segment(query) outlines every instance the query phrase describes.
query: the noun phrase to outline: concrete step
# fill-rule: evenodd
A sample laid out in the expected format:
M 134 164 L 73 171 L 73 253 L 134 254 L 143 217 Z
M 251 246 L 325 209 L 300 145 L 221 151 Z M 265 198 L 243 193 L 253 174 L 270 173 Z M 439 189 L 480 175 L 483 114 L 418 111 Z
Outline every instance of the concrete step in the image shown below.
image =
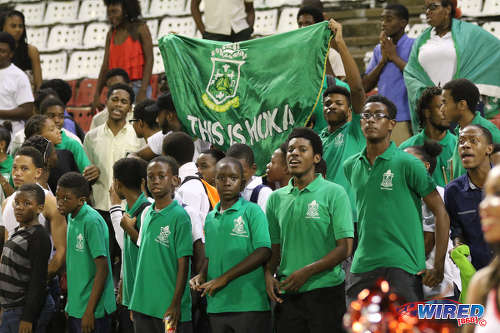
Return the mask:
M 344 20 L 359 18 L 367 20 L 371 18 L 379 18 L 384 8 L 360 8 L 362 9 L 338 10 L 340 9 L 333 10 L 329 10 L 325 11 L 325 17 L 329 18 L 333 18 L 340 21 L 346 21 Z M 419 16 L 423 11 L 423 6 L 421 3 L 420 5 L 408 6 L 410 16 Z
M 344 39 L 346 43 L 349 47 L 369 47 L 373 48 L 379 41 L 379 36 L 374 34 L 374 35 L 367 36 L 349 37 L 345 37 Z

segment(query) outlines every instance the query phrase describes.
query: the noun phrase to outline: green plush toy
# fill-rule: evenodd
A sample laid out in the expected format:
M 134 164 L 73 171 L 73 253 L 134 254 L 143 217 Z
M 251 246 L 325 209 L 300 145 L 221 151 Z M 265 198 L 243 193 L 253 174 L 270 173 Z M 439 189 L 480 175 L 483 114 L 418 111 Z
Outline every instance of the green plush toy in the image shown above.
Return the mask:
M 470 248 L 466 245 L 460 245 L 454 249 L 451 253 L 451 257 L 454 262 L 460 270 L 460 274 L 462 286 L 461 295 L 460 293 L 459 301 L 463 304 L 466 300 L 468 285 L 473 275 L 475 274 L 476 270 L 467 257 L 470 255 Z

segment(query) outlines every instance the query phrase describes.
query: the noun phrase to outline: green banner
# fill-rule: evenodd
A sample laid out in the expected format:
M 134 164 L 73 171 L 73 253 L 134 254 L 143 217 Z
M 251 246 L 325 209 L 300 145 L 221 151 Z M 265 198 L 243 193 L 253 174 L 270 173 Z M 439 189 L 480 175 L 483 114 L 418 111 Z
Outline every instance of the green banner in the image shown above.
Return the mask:
M 167 78 L 179 119 L 190 135 L 211 143 L 224 150 L 234 143 L 244 143 L 252 147 L 258 168 L 258 173 L 263 173 L 273 151 L 285 140 L 293 127 L 304 126 L 321 96 L 322 84 L 325 73 L 326 58 L 331 32 L 326 21 L 308 27 L 281 34 L 238 43 L 225 43 L 191 38 L 170 34 L 159 39 L 159 46 L 165 66 Z

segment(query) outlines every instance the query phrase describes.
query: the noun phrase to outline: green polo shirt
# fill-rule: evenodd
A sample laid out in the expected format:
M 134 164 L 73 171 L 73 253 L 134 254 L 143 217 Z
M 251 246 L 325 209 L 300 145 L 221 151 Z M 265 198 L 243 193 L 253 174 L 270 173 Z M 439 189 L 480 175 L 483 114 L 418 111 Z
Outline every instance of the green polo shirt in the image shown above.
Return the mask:
M 393 267 L 400 268 L 414 275 L 425 268 L 425 254 L 421 214 L 421 198 L 426 196 L 437 187 L 422 162 L 412 155 L 398 149 L 392 141 L 389 147 L 382 155 L 377 157 L 372 166 L 366 157 L 366 148 L 360 153 L 348 159 L 344 164 L 344 171 L 356 194 L 356 202 L 359 214 L 358 227 L 358 246 L 355 252 L 351 269 L 351 273 L 359 273 L 368 272 L 381 267 Z
M 352 121 L 348 122 L 330 134 L 327 127 L 320 134 L 323 145 L 323 158 L 327 164 L 327 168 L 326 179 L 342 186 L 347 192 L 352 210 L 353 220 L 357 222 L 357 215 L 354 192 L 351 188 L 350 184 L 347 180 L 343 171 L 343 164 L 346 159 L 362 151 L 366 144 L 366 140 L 362 132 L 360 124 L 360 115 L 352 112 Z
M 209 281 L 217 278 L 244 260 L 257 249 L 263 247 L 271 248 L 267 218 L 261 208 L 257 205 L 241 198 L 232 206 L 220 214 L 220 202 L 207 216 L 205 223 L 205 241 L 206 255 L 209 261 L 207 279 Z M 270 311 L 270 306 L 266 291 L 264 271 L 262 266 L 235 279 L 213 296 L 207 296 L 208 313 L 240 312 L 251 311 Z
M 313 113 L 316 118 L 315 125 L 313 128 L 314 131 L 319 134 L 328 126 L 328 124 L 324 117 L 323 110 L 323 94 L 328 88 L 327 78 L 325 75 L 323 82 L 322 90 L 320 94 L 318 102 L 315 109 L 314 108 Z M 350 92 L 350 86 L 345 82 L 336 78 L 335 79 L 335 85 L 345 88 Z
M 114 312 L 116 308 L 109 250 L 109 235 L 107 226 L 104 220 L 99 213 L 88 205 L 84 204 L 75 216 L 68 215 L 66 264 L 68 291 L 68 297 L 65 309 L 69 316 L 77 318 L 82 318 L 87 306 L 90 296 L 96 272 L 95 259 L 99 257 L 106 257 L 109 270 L 103 292 L 95 310 L 95 318 L 101 318 Z
M 11 173 L 13 164 L 13 158 L 11 155 L 7 154 L 6 158 L 4 161 L 0 162 L 0 173 L 5 179 L 9 179 L 11 177 Z
M 351 211 L 347 194 L 341 186 L 323 179 L 321 175 L 317 174 L 316 178 L 306 187 L 302 191 L 293 185 L 293 177 L 288 185 L 272 193 L 268 200 L 266 213 L 269 223 L 269 228 L 272 244 L 279 244 L 281 248 L 281 260 L 278 273 L 279 280 L 283 281 L 294 272 L 322 258 L 330 252 L 335 249 L 337 240 L 345 238 L 352 238 L 354 233 Z M 308 281 L 300 288 L 299 293 L 321 288 L 336 286 L 342 283 L 345 278 L 345 274 L 340 264 L 331 269 L 324 271 L 310 277 Z
M 438 186 L 445 187 L 450 180 L 451 170 L 451 166 L 449 161 L 453 155 L 454 150 L 457 143 L 457 137 L 451 133 L 452 132 L 447 131 L 445 137 L 438 142 L 442 147 L 442 152 L 437 158 L 437 162 L 436 167 L 432 175 L 432 177 Z M 420 146 L 424 145 L 424 142 L 429 139 L 422 130 L 421 132 L 411 137 L 402 143 L 399 147 L 399 149 L 403 150 L 409 147 L 414 146 Z M 445 180 L 444 173 L 446 175 L 447 183 Z
M 178 267 L 178 259 L 187 256 L 192 256 L 193 252 L 190 218 L 183 208 L 174 200 L 171 204 L 159 211 L 155 211 L 155 203 L 148 209 L 142 222 L 140 243 L 134 287 L 129 306 L 130 309 L 156 318 L 162 319 L 172 300 L 176 286 Z M 181 322 L 191 321 L 191 298 L 189 288 L 189 283 L 187 280 L 181 303 Z
M 61 131 L 61 135 L 62 139 L 61 143 L 54 146 L 58 150 L 68 150 L 72 152 L 74 158 L 80 172 L 82 173 L 86 167 L 92 165 L 82 145 L 75 140 L 69 137 L 65 133 L 65 131 Z
M 123 251 L 122 257 L 123 261 L 122 299 L 122 303 L 125 307 L 129 305 L 132 294 L 136 271 L 139 248 L 126 232 L 124 232 Z M 142 192 L 130 209 L 127 204 L 125 210 L 130 216 L 133 216 L 141 205 L 149 202 L 144 194 Z M 141 226 L 141 213 L 136 218 L 136 225 L 139 230 Z
M 497 144 L 500 143 L 500 130 L 490 121 L 482 117 L 478 111 L 472 121 L 470 125 L 480 125 L 484 127 L 490 131 L 493 139 L 493 143 Z M 458 150 L 458 139 L 452 157 L 453 173 L 453 179 L 457 178 L 466 173 L 466 171 L 463 167 L 460 156 Z M 459 125 L 455 129 L 455 133 L 458 138 L 460 129 Z

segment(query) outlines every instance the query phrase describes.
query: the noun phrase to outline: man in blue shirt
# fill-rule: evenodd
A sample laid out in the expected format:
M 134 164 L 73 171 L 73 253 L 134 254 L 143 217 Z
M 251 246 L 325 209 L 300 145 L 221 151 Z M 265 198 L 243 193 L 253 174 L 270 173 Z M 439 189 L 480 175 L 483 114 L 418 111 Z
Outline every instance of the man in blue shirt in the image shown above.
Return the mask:
M 488 129 L 480 125 L 469 125 L 460 131 L 458 142 L 458 148 L 461 160 L 467 173 L 457 178 L 447 185 L 444 196 L 445 205 L 450 217 L 451 237 L 455 246 L 465 244 L 469 246 L 473 265 L 477 270 L 489 264 L 493 256 L 493 252 L 485 242 L 481 226 L 479 212 L 479 205 L 483 196 L 483 186 L 486 179 L 487 175 L 491 168 L 489 157 L 493 150 L 493 143 L 492 136 Z
M 379 94 L 389 98 L 396 106 L 398 111 L 396 117 L 397 124 L 392 133 L 391 139 L 398 145 L 408 138 L 412 135 L 407 92 L 403 76 L 403 72 L 409 57 L 414 41 L 406 35 L 404 31 L 409 19 L 409 13 L 405 6 L 397 4 L 391 4 L 386 6 L 381 15 L 382 29 L 380 37 L 380 43 L 375 48 L 373 52 L 373 56 L 366 70 L 363 80 L 364 90 L 368 92 L 377 86 Z

